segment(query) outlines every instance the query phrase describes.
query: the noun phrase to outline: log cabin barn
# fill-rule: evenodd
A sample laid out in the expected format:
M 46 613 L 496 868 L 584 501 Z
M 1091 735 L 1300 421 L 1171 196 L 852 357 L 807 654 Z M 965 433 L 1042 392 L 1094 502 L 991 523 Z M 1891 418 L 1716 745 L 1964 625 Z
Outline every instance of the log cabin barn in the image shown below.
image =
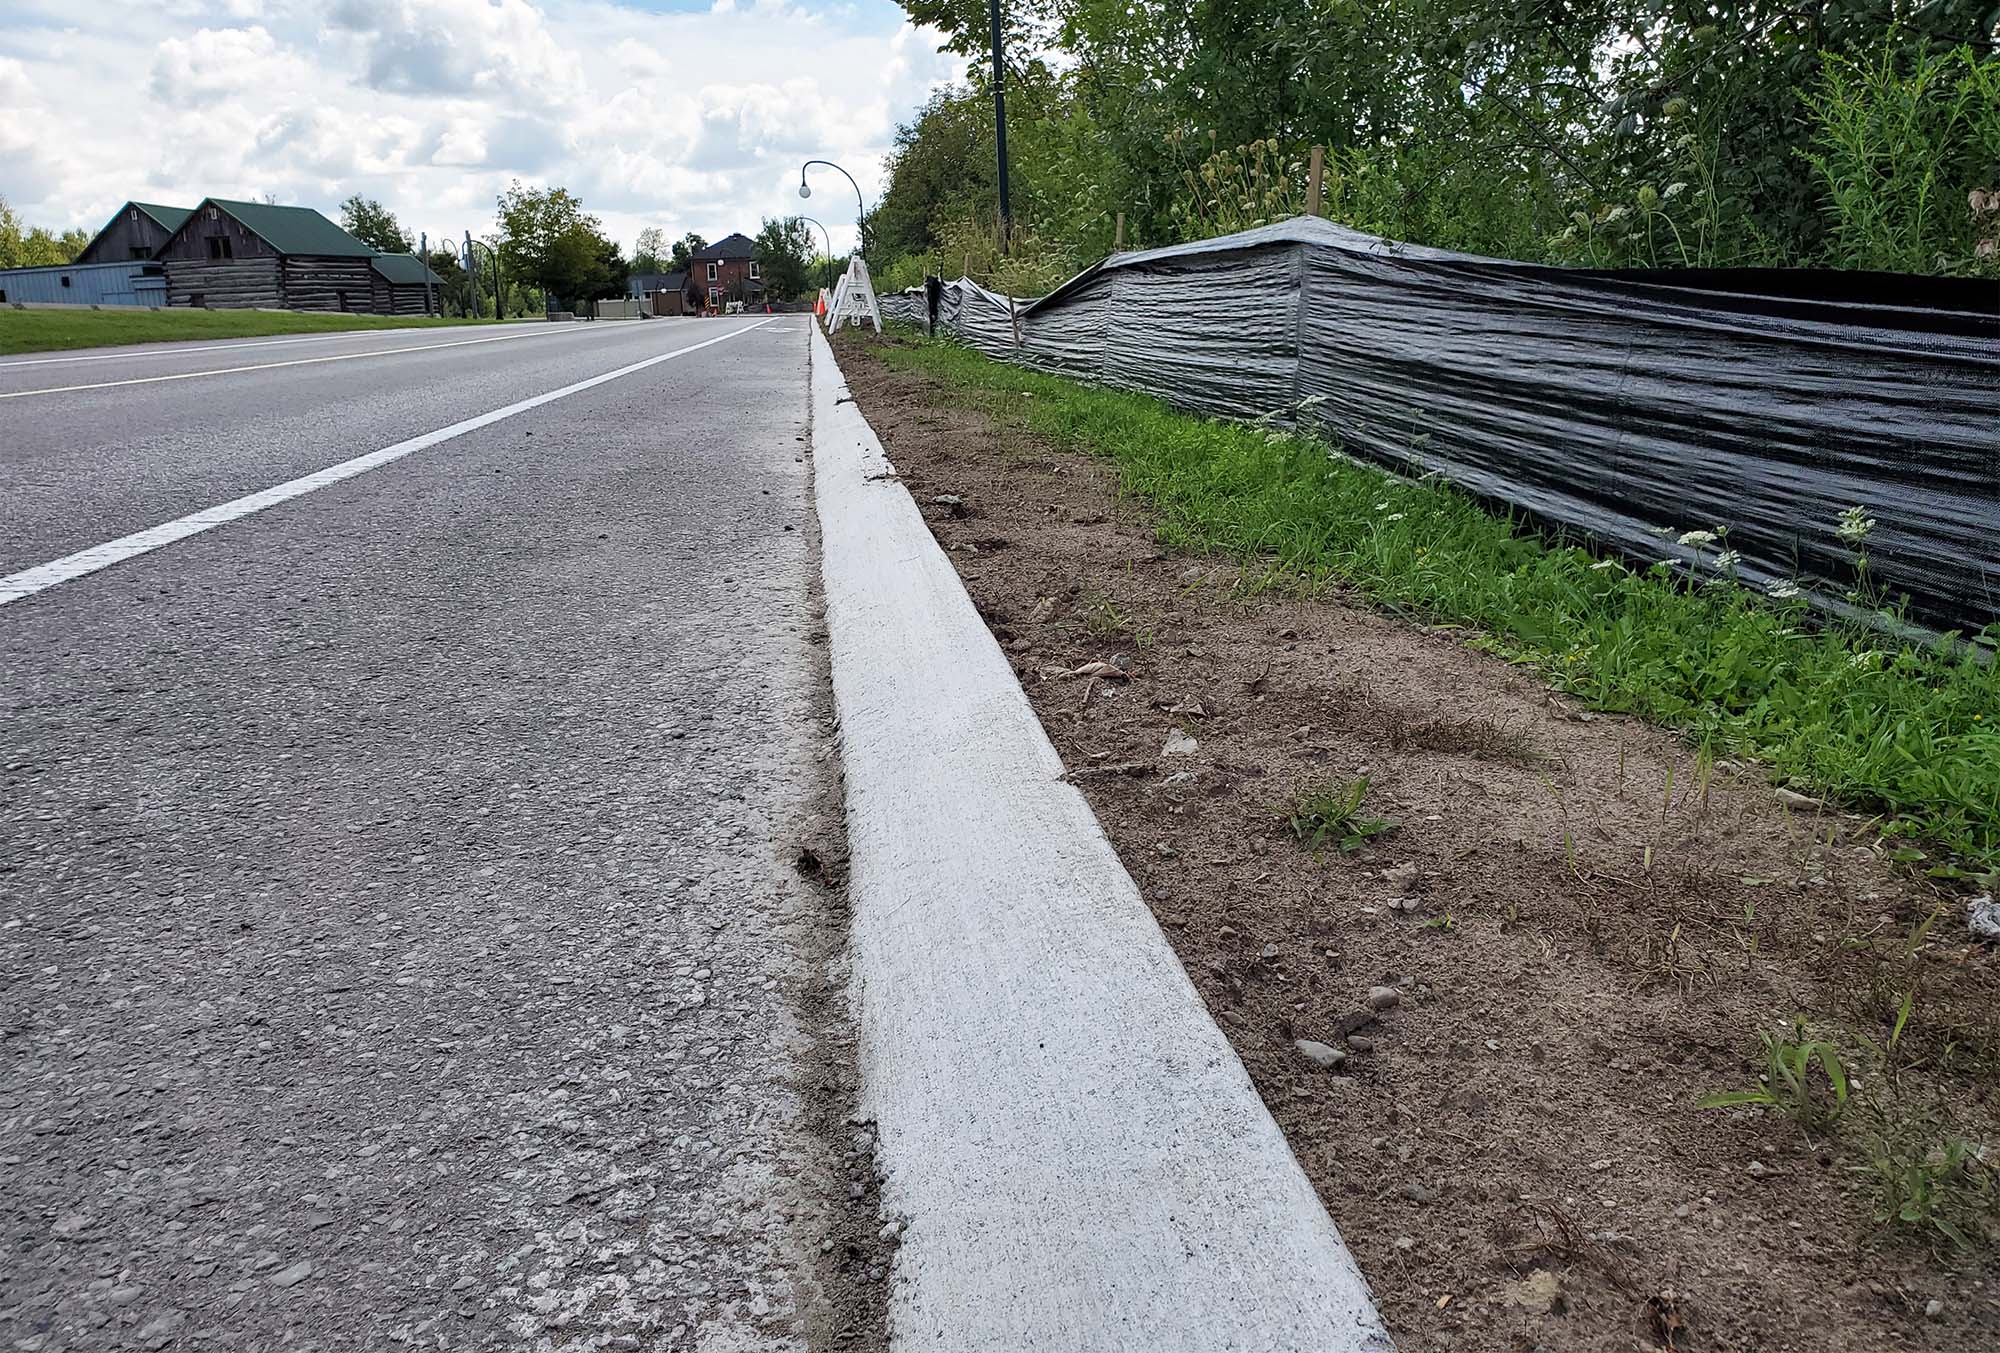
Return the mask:
M 171 235 L 183 224 L 191 213 L 190 209 L 132 201 L 124 204 L 80 253 L 74 262 L 89 265 L 153 260 Z
M 313 209 L 209 198 L 200 203 L 163 244 L 158 255 L 166 273 L 169 307 L 286 309 L 368 313 L 375 309 L 376 251 Z
M 413 254 L 378 253 L 371 260 L 371 268 L 375 276 L 372 300 L 373 309 L 378 313 L 393 315 L 425 315 L 442 303 L 444 279 Z

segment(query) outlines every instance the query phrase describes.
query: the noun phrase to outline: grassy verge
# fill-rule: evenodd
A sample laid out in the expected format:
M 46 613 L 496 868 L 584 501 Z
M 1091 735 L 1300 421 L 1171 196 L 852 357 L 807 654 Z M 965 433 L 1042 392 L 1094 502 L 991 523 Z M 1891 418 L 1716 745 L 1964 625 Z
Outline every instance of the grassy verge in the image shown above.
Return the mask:
M 46 351 L 196 339 L 211 339 L 394 328 L 455 326 L 495 321 L 244 310 L 149 310 L 132 306 L 97 310 L 36 310 L 0 308 L 0 354 Z
M 1688 731 L 1711 754 L 1759 760 L 1783 784 L 1883 815 L 1885 833 L 1940 845 L 1949 857 L 1930 862 L 1942 873 L 2000 871 L 2000 665 L 1923 648 L 1856 627 L 1819 625 L 1802 601 L 1773 601 L 1719 577 L 1691 587 L 1664 565 L 1638 570 L 1521 529 L 1446 486 L 1408 483 L 1332 456 L 1316 441 L 1176 413 L 1155 400 L 1026 371 L 946 342 L 921 341 L 884 350 L 885 360 L 1014 405 L 1039 435 L 1115 459 L 1123 488 L 1159 508 L 1165 544 L 1264 559 L 1313 581 L 1340 580 L 1378 603 L 1480 631 L 1476 642 L 1540 670 L 1552 684 L 1598 709 L 1630 713 Z

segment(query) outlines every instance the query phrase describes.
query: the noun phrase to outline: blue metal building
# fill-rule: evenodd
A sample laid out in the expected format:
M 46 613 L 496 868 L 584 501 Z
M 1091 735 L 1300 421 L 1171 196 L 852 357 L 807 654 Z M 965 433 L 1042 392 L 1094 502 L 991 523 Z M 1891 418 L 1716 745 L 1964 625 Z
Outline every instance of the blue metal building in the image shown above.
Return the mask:
M 136 260 L 106 263 L 0 269 L 0 303 L 63 304 L 90 306 L 139 306 L 160 307 L 166 304 L 164 268 L 157 262 Z

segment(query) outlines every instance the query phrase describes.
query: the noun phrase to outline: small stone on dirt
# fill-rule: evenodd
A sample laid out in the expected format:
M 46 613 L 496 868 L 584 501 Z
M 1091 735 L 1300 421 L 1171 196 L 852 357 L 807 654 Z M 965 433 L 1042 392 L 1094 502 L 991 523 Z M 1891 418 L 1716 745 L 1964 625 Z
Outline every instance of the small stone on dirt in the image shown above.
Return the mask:
M 1933 1319 L 1941 1318 L 1945 1309 L 1945 1304 L 1941 1299 L 1933 1298 L 1928 1301 L 1924 1308 L 1924 1314 L 1926 1318 Z
M 1318 1067 L 1328 1070 L 1339 1070 L 1347 1059 L 1347 1054 L 1343 1051 L 1323 1042 L 1302 1039 L 1295 1042 L 1295 1049 L 1304 1057 Z
M 312 1274 L 313 1267 L 310 1261 L 302 1260 L 287 1267 L 272 1275 L 270 1280 L 273 1285 L 284 1288 L 289 1288 L 304 1280 Z
M 1985 940 L 2000 940 L 2000 902 L 1996 902 L 1995 896 L 1991 893 L 1972 897 L 1967 900 L 1967 915 L 1968 925 L 1973 934 Z
M 1384 1011 L 1396 1007 L 1400 1002 L 1400 992 L 1393 986 L 1375 986 L 1370 989 L 1366 1001 L 1370 1009 L 1376 1011 Z
M 1199 747 L 1198 741 L 1177 727 L 1172 729 L 1163 746 L 1161 754 L 1162 758 L 1192 755 Z

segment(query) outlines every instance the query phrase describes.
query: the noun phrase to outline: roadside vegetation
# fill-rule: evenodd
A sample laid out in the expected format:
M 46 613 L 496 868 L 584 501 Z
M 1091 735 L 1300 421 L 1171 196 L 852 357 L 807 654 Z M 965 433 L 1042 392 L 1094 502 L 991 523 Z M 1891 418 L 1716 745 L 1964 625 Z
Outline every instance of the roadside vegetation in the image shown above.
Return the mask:
M 2000 276 L 2000 50 L 1989 0 L 1720 1 L 1699 5 L 1496 6 L 1475 0 L 1386 0 L 1368 5 L 1267 0 L 1226 7 L 1035 0 L 1007 7 L 1008 129 L 1015 236 L 998 237 L 987 6 L 967 0 L 901 0 L 912 19 L 939 27 L 967 62 L 967 86 L 940 94 L 898 133 L 888 189 L 869 223 L 869 253 L 879 283 L 903 288 L 933 268 L 1019 295 L 1036 294 L 1111 250 L 1121 213 L 1128 245 L 1159 245 L 1222 234 L 1305 211 L 1310 147 L 1325 147 L 1324 216 L 1388 238 L 1494 256 L 1595 267 L 1821 267 Z
M 1162 542 L 1181 549 L 1228 552 L 1267 572 L 1269 582 L 1339 583 L 1410 619 L 1472 627 L 1475 644 L 1537 669 L 1553 685 L 1596 709 L 1634 714 L 1686 732 L 1708 756 L 1754 760 L 1791 791 L 1878 813 L 1902 857 L 1948 878 L 2000 872 L 2000 668 L 1978 644 L 1937 647 L 1857 624 L 1820 622 L 1801 598 L 1759 594 L 1735 583 L 1720 539 L 1705 576 L 1689 577 L 1662 563 L 1641 570 L 1521 527 L 1442 484 L 1408 482 L 1334 454 L 1323 442 L 1274 430 L 1187 417 L 1152 399 L 1021 370 L 947 342 L 920 341 L 883 350 L 891 365 L 915 367 L 944 382 L 1021 402 L 1034 433 L 1115 459 L 1124 489 L 1159 508 Z M 1848 542 L 1859 578 L 1865 580 L 1865 516 L 1851 514 L 1825 528 Z M 1674 530 L 1702 534 L 1700 523 L 1665 523 Z
M 1864 1353 L 1903 1347 L 1986 1353 L 2000 1313 L 2000 957 L 1978 922 L 1994 863 L 1996 687 L 1990 665 L 1814 617 L 1794 596 L 1765 597 L 1730 580 L 1725 537 L 1704 544 L 1696 571 L 1632 570 L 1511 524 L 1446 488 L 1406 484 L 1273 428 L 1208 422 L 901 333 L 835 335 L 849 387 L 1017 675 L 1045 730 L 1362 1263 L 1400 1348 L 1778 1348 Z M 1824 525 L 1847 548 L 1854 592 L 1866 594 L 1866 510 Z
M 72 310 L 0 308 L 0 354 L 7 354 L 200 339 L 215 339 L 360 330 L 450 326 L 493 322 L 418 316 L 389 316 L 245 310 L 145 309 L 134 307 L 109 307 L 100 310 L 78 309 Z

